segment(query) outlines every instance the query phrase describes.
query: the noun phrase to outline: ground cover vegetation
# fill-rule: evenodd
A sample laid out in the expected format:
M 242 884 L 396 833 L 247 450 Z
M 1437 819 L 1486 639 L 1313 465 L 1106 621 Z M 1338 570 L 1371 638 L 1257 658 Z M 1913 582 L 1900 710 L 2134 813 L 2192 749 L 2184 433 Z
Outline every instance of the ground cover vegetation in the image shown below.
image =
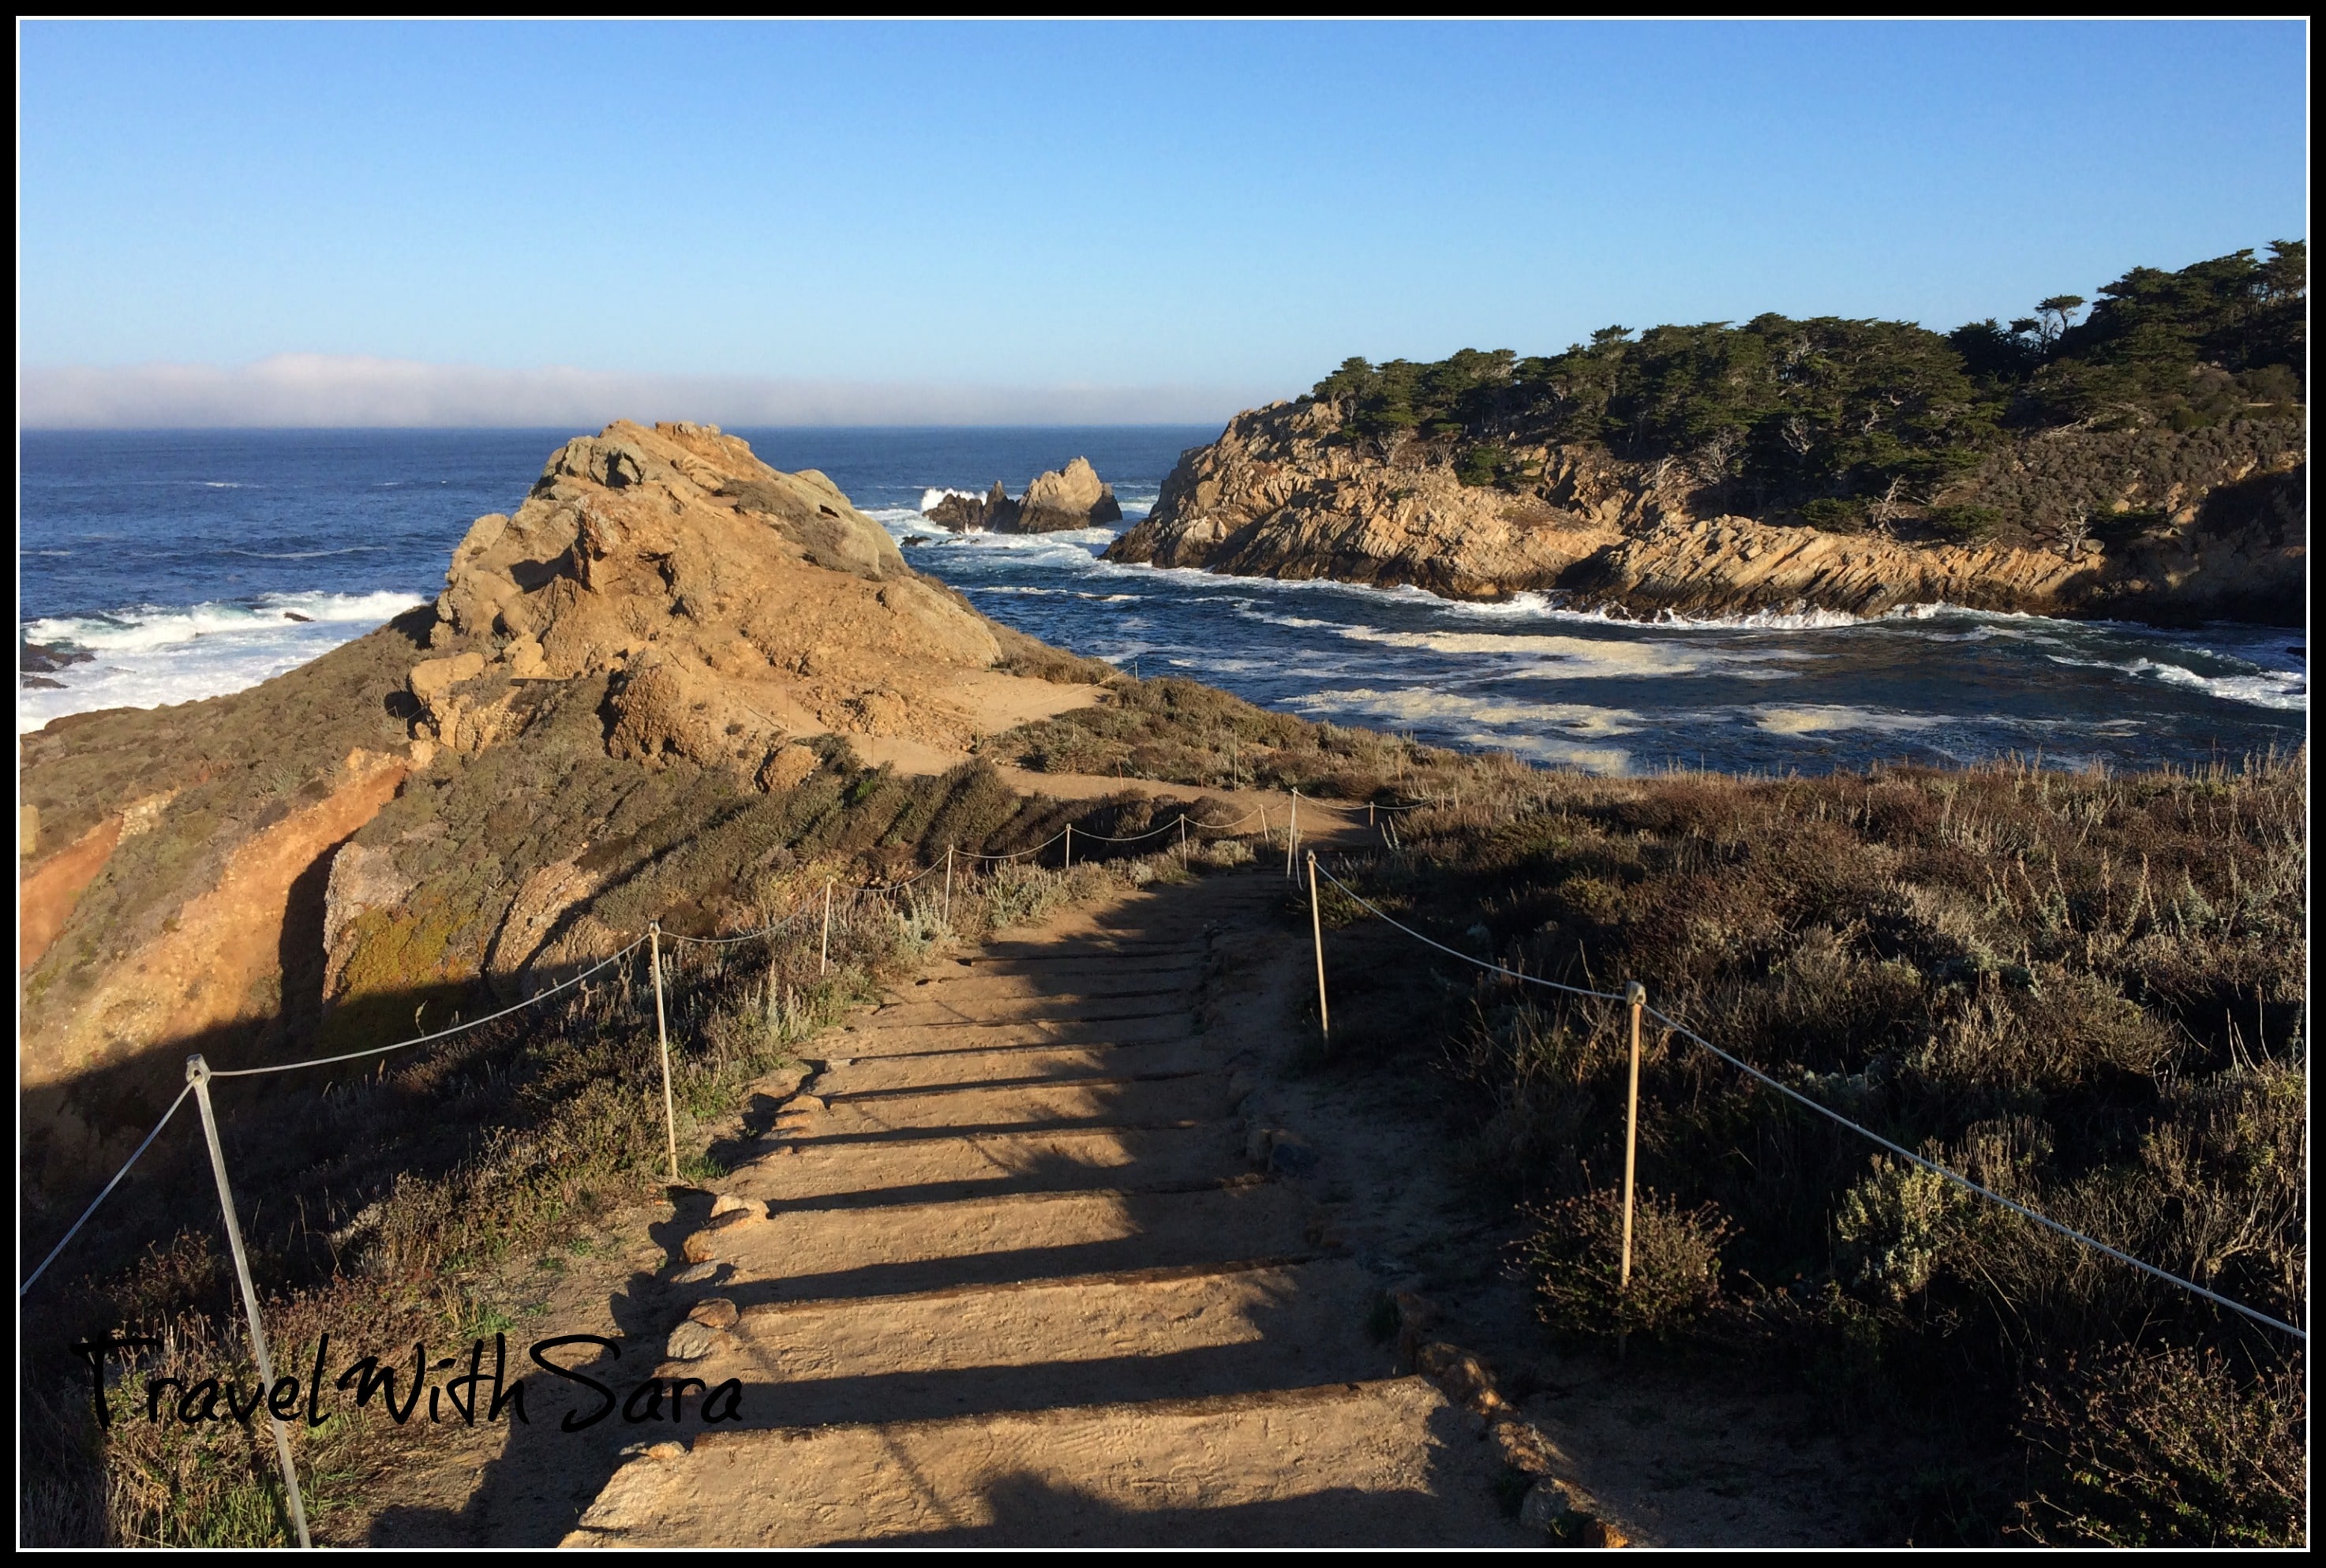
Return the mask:
M 1697 774 L 1616 781 L 1513 773 L 1504 792 L 1400 816 L 1393 847 L 1348 859 L 1344 874 L 1367 899 L 1442 943 L 1526 973 L 1609 992 L 1636 978 L 1657 1007 L 1818 1101 L 2042 1213 L 2296 1325 L 2306 1298 L 2305 813 L 2300 758 L 2203 770 L 2106 777 L 2005 765 L 1756 781 Z M 1501 979 L 1424 951 L 1329 887 L 1321 905 L 1333 976 L 1335 1071 L 1403 1070 L 1432 1058 L 1447 1072 L 1448 1125 L 1484 1193 L 1516 1212 L 1524 1234 L 1509 1264 L 1531 1282 L 1547 1331 L 1573 1345 L 1628 1341 L 1628 1353 L 1792 1366 L 1828 1421 L 1940 1455 L 1881 1484 L 1868 1530 L 1889 1539 L 2148 1545 L 2289 1544 L 2305 1539 L 2306 1405 L 2298 1345 L 1981 1200 L 1792 1104 L 1650 1019 L 1641 1068 L 1640 1189 L 1631 1291 L 1616 1288 L 1628 1026 L 1624 1007 Z
M 414 864 L 445 952 L 470 951 L 464 914 L 559 830 L 555 821 L 518 830 L 501 813 L 517 789 L 551 816 L 594 825 L 620 872 L 595 910 L 626 932 L 655 917 L 680 934 L 781 926 L 749 943 L 664 949 L 682 1169 L 689 1181 L 718 1174 L 713 1133 L 733 1124 L 755 1082 L 796 1059 L 819 1030 L 947 940 L 971 941 L 1123 886 L 1186 875 L 1171 838 L 1109 847 L 1164 820 L 1144 797 L 1062 803 L 1012 793 L 982 764 L 922 779 L 861 766 L 841 742 L 822 742 L 823 766 L 792 790 L 768 795 L 681 763 L 653 775 L 556 745 L 551 724 L 539 746 L 511 746 L 433 774 L 396 803 L 383 831 L 444 861 Z M 541 1287 L 611 1214 L 660 1197 L 667 1182 L 651 981 L 643 950 L 537 1007 L 405 1054 L 219 1086 L 223 1137 L 280 1370 L 302 1368 L 327 1330 L 340 1365 L 353 1350 L 517 1331 L 541 1312 Z M 54 1544 L 258 1545 L 289 1538 L 266 1424 L 148 1423 L 139 1399 L 146 1375 L 253 1378 L 201 1144 L 187 1110 L 29 1300 L 20 1371 L 30 1446 L 20 1520 L 28 1539 Z M 312 1521 L 321 1539 L 357 1542 L 428 1438 L 372 1408 L 338 1413 L 296 1440 Z M 348 1048 L 410 1036 L 418 1007 L 432 1026 L 512 999 L 471 961 L 362 994 L 305 1043 Z M 97 1424 L 87 1374 L 56 1349 L 103 1330 L 150 1333 L 161 1341 L 109 1394 L 110 1426 Z M 1048 852 L 982 866 L 962 854 L 947 896 L 944 849 L 1000 855 L 1041 844 L 1071 821 L 1084 836 L 1071 871 Z M 60 1231 L 87 1192 L 49 1194 L 28 1211 L 40 1237 Z M 1193 866 L 1235 863 L 1242 846 L 1197 839 L 1186 853 Z M 826 969 L 821 897 L 830 879 L 841 883 Z M 1226 820 L 1217 803 L 1198 803 L 1196 821 Z
M 2098 290 L 2097 300 L 2053 295 L 2020 319 L 1971 322 L 1944 335 L 1908 322 L 1763 315 L 1746 322 L 1604 329 L 1557 356 L 1465 349 L 1437 363 L 1346 361 L 1309 394 L 1343 409 L 1341 439 L 1388 455 L 1417 441 L 1451 462 L 1467 483 L 1521 487 L 1540 470 L 1525 448 L 1590 446 L 1689 478 L 1700 510 L 1723 508 L 1842 532 L 1907 522 L 1926 536 L 1961 539 L 2087 521 L 2068 495 L 2040 496 L 2055 518 L 1987 492 L 2014 468 L 1995 460 L 2049 431 L 2116 435 L 2235 429 L 2238 444 L 2299 448 L 2306 391 L 2306 243 L 2281 240 L 2263 258 L 2246 249 L 2171 272 L 2139 266 Z
M 1152 680 L 992 743 L 1022 761 L 1215 785 L 1238 777 L 1387 805 L 1379 849 L 1337 862 L 1365 897 L 1441 942 L 1524 972 L 1609 992 L 1637 978 L 1658 1007 L 1745 1060 L 1883 1135 L 2122 1249 L 2297 1325 L 2306 1299 L 2306 819 L 2301 756 L 2142 775 L 2066 774 L 2013 764 L 1773 780 L 1704 774 L 1596 780 L 1272 713 L 1190 682 Z M 1334 1072 L 1444 1070 L 1447 1124 L 1486 1201 L 1521 1216 L 1527 1238 L 1509 1262 L 1532 1281 L 1548 1331 L 1573 1343 L 1630 1339 L 1630 1353 L 1782 1359 L 1796 1369 L 1832 1423 L 1940 1437 L 1959 1459 L 1886 1481 L 1867 1527 L 1893 1540 L 2223 1545 L 2301 1540 L 2305 1525 L 2306 1395 L 2287 1341 L 1978 1199 L 1784 1100 L 1694 1045 L 1651 1026 L 1646 1041 L 1633 1289 L 1617 1290 L 1627 1028 L 1623 1007 L 1497 979 L 1416 946 L 1328 886 L 1322 901 L 1335 995 Z

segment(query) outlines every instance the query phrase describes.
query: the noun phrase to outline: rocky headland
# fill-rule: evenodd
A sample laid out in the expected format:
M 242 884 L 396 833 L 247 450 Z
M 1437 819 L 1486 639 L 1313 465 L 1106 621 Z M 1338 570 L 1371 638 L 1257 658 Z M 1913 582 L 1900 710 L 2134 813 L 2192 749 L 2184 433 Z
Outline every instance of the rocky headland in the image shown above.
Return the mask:
M 1024 533 L 1056 532 L 1120 522 L 1122 515 L 1110 485 L 1103 481 L 1086 458 L 1078 455 L 1062 469 L 1038 474 L 1020 498 L 1009 498 L 999 479 L 982 498 L 948 493 L 924 514 L 932 522 L 954 533 L 972 531 Z
M 714 426 L 617 424 L 558 449 L 516 513 L 479 517 L 456 549 L 438 599 L 290 673 L 228 697 L 163 709 L 74 714 L 23 738 L 20 770 L 20 1069 L 42 1135 L 67 1154 L 81 1124 L 135 1118 L 154 1084 L 103 1084 L 163 1045 L 244 1056 L 285 1040 L 407 1026 L 430 997 L 449 1007 L 479 986 L 502 995 L 613 950 L 633 918 L 603 906 L 665 881 L 702 921 L 749 923 L 750 850 L 673 856 L 747 803 L 838 786 L 870 761 L 924 776 L 965 767 L 978 738 L 1093 700 L 1111 670 L 1057 653 L 975 612 L 953 590 L 910 570 L 888 533 L 820 473 L 777 473 Z
M 1256 575 L 1411 586 L 1471 600 L 1548 591 L 1572 606 L 1639 616 L 1819 610 L 1870 615 L 1912 604 L 2164 621 L 2230 618 L 2298 625 L 2306 600 L 2306 246 L 2285 240 L 2168 271 L 2136 266 L 2087 300 L 2058 294 L 2007 326 L 1989 318 L 1941 334 L 1912 322 L 1763 314 L 1745 322 L 1604 329 L 1556 356 L 1464 349 L 1437 363 L 1347 361 L 1300 399 L 1238 414 L 1217 441 L 1183 455 L 1148 519 L 1115 543 L 1110 559 Z
M 1112 545 L 1107 559 L 1245 575 L 1413 586 L 1458 599 L 1497 600 L 1522 591 L 1550 591 L 1570 606 L 1631 615 L 1704 617 L 1824 609 L 1866 616 L 1916 603 L 2058 615 L 2180 620 L 2235 617 L 2299 625 L 2306 589 L 2306 481 L 2301 422 L 2256 419 L 2196 433 L 2057 431 L 1998 455 L 1940 496 L 1944 506 L 1985 508 L 2025 523 L 1968 543 L 1934 537 L 1926 506 L 1884 527 L 1829 531 L 1784 518 L 1727 510 L 1695 469 L 1670 460 L 1627 460 L 1589 446 L 1512 444 L 1504 450 L 1521 481 L 1474 484 L 1463 475 L 1458 444 L 1417 439 L 1389 446 L 1344 439 L 1347 407 L 1311 397 L 1237 414 L 1217 441 L 1182 455 L 1150 515 Z M 2067 498 L 2093 523 L 2073 540 L 2042 539 L 2033 519 Z

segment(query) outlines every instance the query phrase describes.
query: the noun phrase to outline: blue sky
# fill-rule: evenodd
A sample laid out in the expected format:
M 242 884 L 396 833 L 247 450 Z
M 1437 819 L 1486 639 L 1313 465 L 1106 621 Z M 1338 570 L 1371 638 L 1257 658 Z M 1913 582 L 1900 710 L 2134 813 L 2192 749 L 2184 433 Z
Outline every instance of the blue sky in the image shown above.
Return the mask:
M 1043 390 L 1105 415 L 1120 388 L 1168 388 L 1191 409 L 1298 392 L 1347 355 L 1436 357 L 1465 345 L 1554 351 L 1599 326 L 1811 313 L 1908 318 L 1942 328 L 2104 283 L 2135 263 L 2168 266 L 2306 232 L 2305 31 L 2299 23 L 2019 25 L 731 25 L 29 24 L 21 29 L 21 357 L 33 369 L 74 367 L 85 385 L 150 362 L 228 368 L 281 355 L 518 372 L 561 366 L 603 376 Z

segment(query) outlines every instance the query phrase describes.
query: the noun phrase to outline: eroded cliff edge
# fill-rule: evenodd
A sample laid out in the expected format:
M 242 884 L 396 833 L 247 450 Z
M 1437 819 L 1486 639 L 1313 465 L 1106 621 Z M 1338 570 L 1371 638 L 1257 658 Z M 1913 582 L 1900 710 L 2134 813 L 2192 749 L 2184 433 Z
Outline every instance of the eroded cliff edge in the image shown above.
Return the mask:
M 1460 441 L 1367 441 L 1348 434 L 1351 410 L 1329 399 L 1305 398 L 1239 413 L 1214 443 L 1183 453 L 1150 515 L 1112 545 L 1107 559 L 1234 574 L 1417 587 L 1459 599 L 1490 600 L 1548 590 L 1576 608 L 1698 617 L 1823 609 L 1864 615 L 1928 603 L 2053 615 L 2183 621 L 2222 617 L 2300 625 L 2306 572 L 2305 430 L 2300 418 L 2254 417 L 2192 431 L 2052 430 L 2014 443 L 1893 517 L 1844 532 L 1725 509 L 1723 488 L 1684 460 L 1629 461 L 1590 445 L 1511 442 L 1498 448 L 1498 475 L 1481 484 Z M 1985 539 L 1947 539 L 1942 518 L 1990 518 Z

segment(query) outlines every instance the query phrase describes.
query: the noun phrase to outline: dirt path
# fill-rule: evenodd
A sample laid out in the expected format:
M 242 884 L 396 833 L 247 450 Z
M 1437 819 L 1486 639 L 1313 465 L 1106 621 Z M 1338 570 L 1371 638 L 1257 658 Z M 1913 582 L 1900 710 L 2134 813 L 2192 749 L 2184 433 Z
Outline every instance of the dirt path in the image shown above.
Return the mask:
M 690 1193 L 617 1251 L 627 1274 L 603 1304 L 567 1299 L 543 1321 L 622 1339 L 625 1353 L 593 1369 L 622 1391 L 648 1375 L 736 1382 L 737 1419 L 706 1425 L 696 1393 L 680 1419 L 559 1432 L 552 1399 L 496 1453 L 442 1467 L 442 1498 L 393 1510 L 369 1531 L 374 1544 L 809 1545 L 1540 1544 L 1512 1517 L 1515 1496 L 1485 1422 L 1406 1369 L 1381 1317 L 1385 1288 L 1425 1290 L 1447 1314 L 1440 1333 L 1488 1354 L 1586 1501 L 1637 1541 L 1678 1544 L 1825 1544 L 1843 1538 L 1828 1445 L 1803 1443 L 1787 1399 L 1721 1371 L 1717 1387 L 1549 1356 L 1498 1268 L 1495 1222 L 1466 1193 L 1412 1075 L 1317 1072 L 1302 1013 L 1315 985 L 1306 937 L 1286 916 L 1282 870 L 1262 866 L 1150 888 L 934 962 L 852 1023 L 817 1039 L 811 1077 L 768 1082 L 714 1192 Z

